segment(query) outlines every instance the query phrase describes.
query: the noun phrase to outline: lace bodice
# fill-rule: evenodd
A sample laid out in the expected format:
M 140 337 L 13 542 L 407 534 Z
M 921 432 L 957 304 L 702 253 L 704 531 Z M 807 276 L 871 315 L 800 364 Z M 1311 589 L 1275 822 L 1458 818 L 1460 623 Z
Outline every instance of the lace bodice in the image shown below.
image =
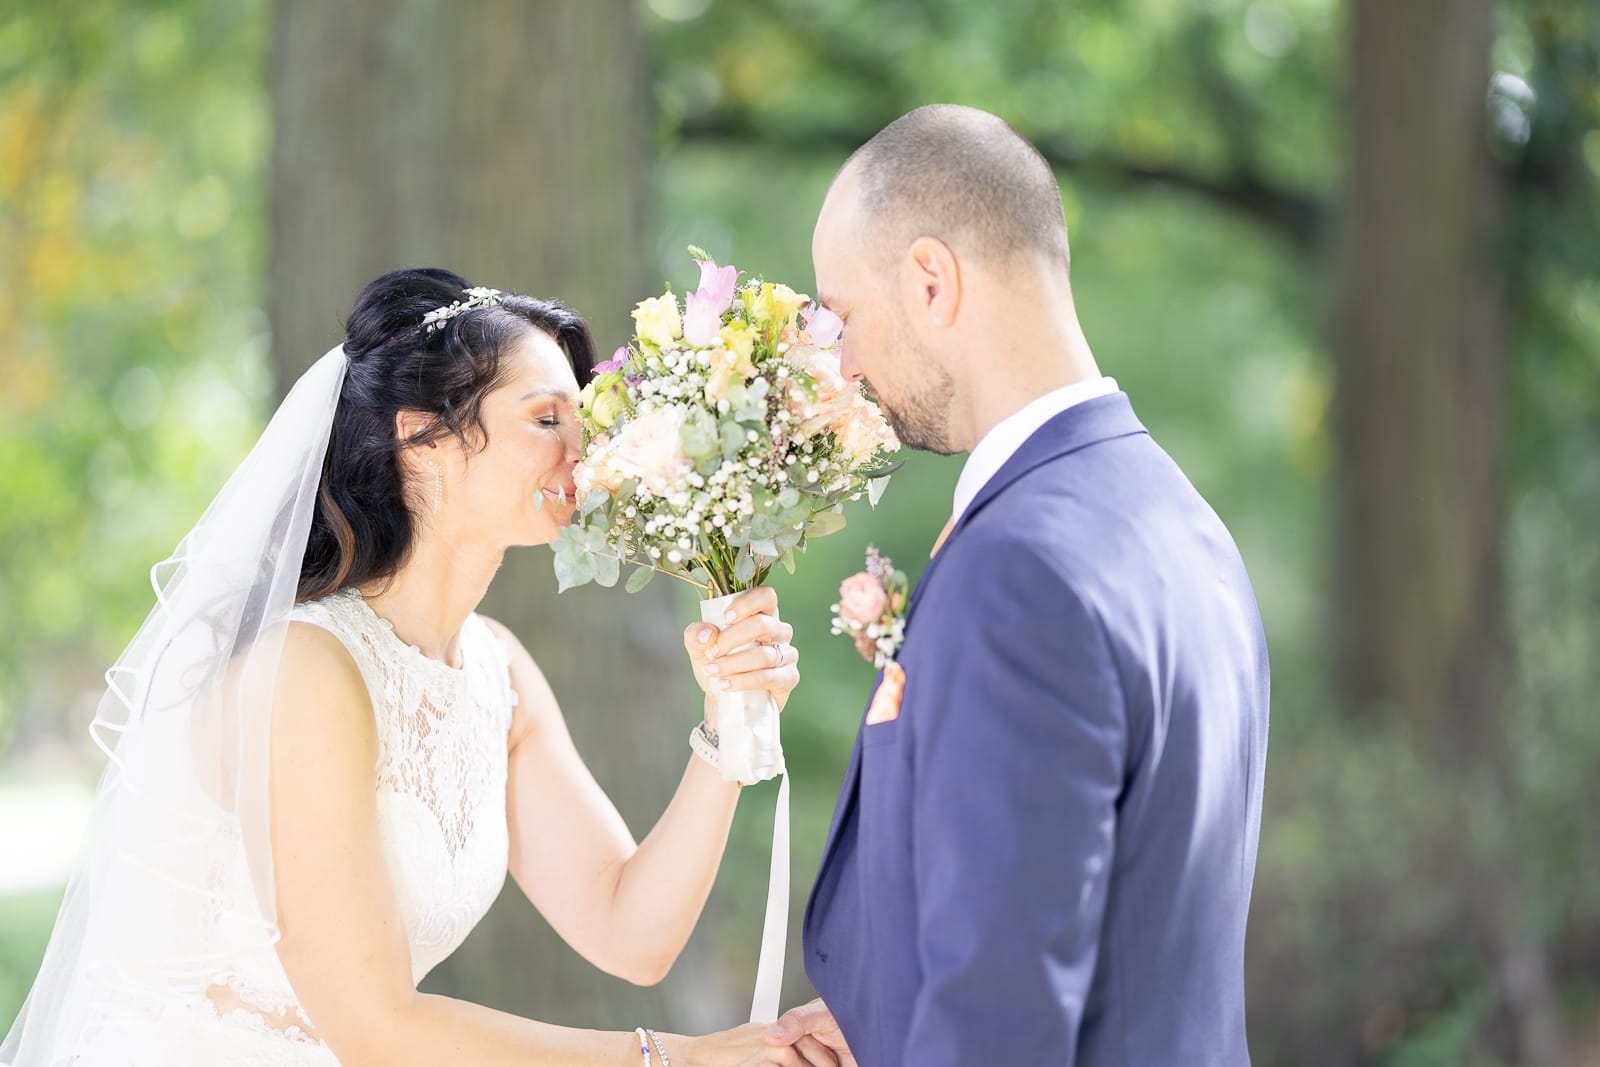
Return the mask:
M 506 820 L 507 742 L 514 700 L 506 651 L 481 617 L 471 614 L 459 634 L 459 668 L 431 658 L 400 640 L 386 620 L 376 615 L 356 591 L 348 589 L 296 607 L 291 618 L 330 630 L 349 650 L 366 682 L 377 726 L 378 752 L 374 774 L 382 846 L 410 945 L 412 977 L 416 983 L 459 946 L 495 900 L 506 878 L 509 846 Z M 150 1063 L 223 1063 L 269 1067 L 338 1067 L 332 1052 L 315 1035 L 315 1024 L 300 1007 L 274 950 L 266 948 L 243 954 L 213 976 L 204 1000 L 160 1019 L 161 1053 L 142 1041 Z M 119 1039 L 120 1050 L 83 1050 L 75 1062 L 85 1065 L 128 1064 L 129 1041 Z M 248 893 L 243 868 L 233 873 L 237 892 Z
M 375 614 L 355 590 L 347 590 L 297 608 L 293 618 L 329 629 L 349 648 L 366 682 L 377 718 L 379 749 L 375 774 L 382 841 L 411 945 L 413 980 L 418 981 L 460 945 L 499 894 L 507 874 L 508 844 L 506 817 L 507 738 L 515 695 L 510 686 L 508 656 L 484 620 L 474 613 L 464 623 L 459 642 L 461 666 L 457 668 L 428 657 L 399 639 L 388 622 Z

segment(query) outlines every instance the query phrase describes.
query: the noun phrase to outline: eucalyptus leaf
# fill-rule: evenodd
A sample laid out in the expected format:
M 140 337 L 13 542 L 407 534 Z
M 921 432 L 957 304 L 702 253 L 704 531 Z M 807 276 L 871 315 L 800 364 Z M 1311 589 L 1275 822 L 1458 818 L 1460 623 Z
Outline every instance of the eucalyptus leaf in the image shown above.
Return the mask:
M 717 454 L 720 444 L 718 427 L 713 417 L 702 408 L 694 407 L 685 419 L 681 434 L 685 454 L 695 461 L 702 461 Z
M 808 537 L 815 538 L 827 536 L 846 528 L 846 518 L 838 512 L 830 510 L 818 513 L 812 518 L 810 526 L 806 532 Z
M 558 593 L 586 584 L 595 579 L 596 575 L 593 556 L 576 552 L 569 552 L 564 554 L 557 552 L 555 567 L 558 583 Z
M 615 586 L 620 576 L 620 560 L 614 555 L 596 555 L 591 558 L 594 565 L 595 579 L 600 586 L 608 588 Z
M 740 583 L 749 583 L 755 578 L 757 567 L 750 548 L 746 547 L 740 551 L 735 561 L 734 576 Z
M 741 395 L 735 400 L 730 390 L 730 397 L 732 414 L 738 422 L 760 423 L 765 425 L 767 385 L 766 379 L 757 379 L 743 390 Z
M 907 460 L 900 459 L 876 468 L 865 469 L 854 472 L 855 476 L 869 480 L 888 477 L 902 468 Z
M 629 577 L 625 585 L 625 592 L 635 593 L 643 589 L 653 578 L 656 572 L 652 567 L 638 567 Z

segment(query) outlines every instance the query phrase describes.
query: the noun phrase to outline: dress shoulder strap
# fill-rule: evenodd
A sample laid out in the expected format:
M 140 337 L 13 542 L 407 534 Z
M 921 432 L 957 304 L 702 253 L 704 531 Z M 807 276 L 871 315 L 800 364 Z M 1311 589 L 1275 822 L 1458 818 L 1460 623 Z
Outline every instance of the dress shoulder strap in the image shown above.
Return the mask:
M 316 600 L 295 605 L 291 613 L 291 620 L 312 624 L 328 631 L 340 640 L 355 661 L 367 686 L 375 713 L 380 713 L 385 689 L 384 680 L 386 673 L 374 659 L 385 645 L 375 630 L 374 617 L 357 601 L 358 593 L 347 588 Z

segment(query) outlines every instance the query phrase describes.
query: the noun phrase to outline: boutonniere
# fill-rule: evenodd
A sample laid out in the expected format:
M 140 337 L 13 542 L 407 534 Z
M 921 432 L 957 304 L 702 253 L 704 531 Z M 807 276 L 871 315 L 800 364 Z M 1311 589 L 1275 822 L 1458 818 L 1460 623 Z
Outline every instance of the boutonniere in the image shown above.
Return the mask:
M 903 642 L 909 584 L 906 575 L 894 568 L 891 560 L 870 546 L 866 554 L 865 570 L 846 579 L 840 584 L 839 601 L 830 609 L 834 616 L 831 633 L 849 636 L 862 657 L 881 670 L 893 661 Z

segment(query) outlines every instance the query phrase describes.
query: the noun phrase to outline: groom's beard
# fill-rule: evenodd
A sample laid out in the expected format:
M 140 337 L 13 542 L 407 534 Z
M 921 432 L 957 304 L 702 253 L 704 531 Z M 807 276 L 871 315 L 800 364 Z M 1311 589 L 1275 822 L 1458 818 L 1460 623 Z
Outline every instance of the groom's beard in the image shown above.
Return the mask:
M 903 446 L 940 455 L 950 455 L 960 451 L 952 442 L 949 425 L 954 389 L 953 378 L 933 361 L 910 336 L 908 330 L 898 330 L 897 340 L 905 357 L 898 361 L 904 367 L 915 368 L 920 377 L 913 380 L 893 402 L 887 401 L 868 379 L 867 385 Z

